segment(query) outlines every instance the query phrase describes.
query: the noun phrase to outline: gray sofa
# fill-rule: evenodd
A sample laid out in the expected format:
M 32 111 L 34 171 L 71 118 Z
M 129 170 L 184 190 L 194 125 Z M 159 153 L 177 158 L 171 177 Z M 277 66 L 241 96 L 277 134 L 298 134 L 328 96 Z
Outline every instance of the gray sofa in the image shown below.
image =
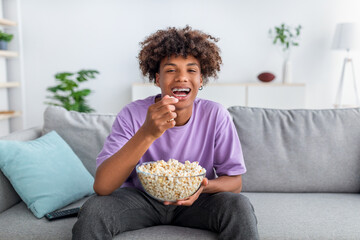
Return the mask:
M 243 194 L 249 197 L 254 206 L 258 221 L 258 228 L 261 239 L 332 239 L 341 240 L 360 239 L 360 109 L 312 110 L 283 110 L 237 107 L 230 107 L 229 111 L 233 117 L 241 141 L 248 172 L 243 177 Z M 102 146 L 104 140 L 110 130 L 115 115 L 89 114 L 70 112 L 58 107 L 48 107 L 44 114 L 44 126 L 13 133 L 1 139 L 26 141 L 34 139 L 49 131 L 54 130 L 69 144 L 91 174 L 95 174 L 95 159 Z M 72 218 L 50 222 L 43 218 L 38 220 L 27 208 L 4 175 L 0 171 L 0 239 L 8 240 L 17 239 L 71 239 L 71 229 L 76 220 Z M 115 239 L 217 239 L 216 234 L 205 230 L 167 226 L 157 226 L 124 233 L 115 237 Z M 87 197 L 65 207 L 81 206 Z

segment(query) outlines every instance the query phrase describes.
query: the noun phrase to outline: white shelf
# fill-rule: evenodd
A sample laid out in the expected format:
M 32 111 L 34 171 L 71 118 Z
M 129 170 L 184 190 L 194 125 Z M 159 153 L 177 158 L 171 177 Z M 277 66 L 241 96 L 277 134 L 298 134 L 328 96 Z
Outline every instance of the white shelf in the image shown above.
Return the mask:
M 0 25 L 3 26 L 8 26 L 10 27 L 17 26 L 17 22 L 7 19 L 0 18 Z
M 0 88 L 13 88 L 18 87 L 20 86 L 20 82 L 0 82 Z
M 252 82 L 242 82 L 238 83 L 209 83 L 204 86 L 205 89 L 208 86 L 249 86 L 267 86 L 271 87 L 278 86 L 305 86 L 305 83 L 274 83 Z M 133 86 L 154 86 L 154 83 L 133 83 Z
M 21 116 L 21 112 L 17 111 L 14 112 L 10 111 L 8 112 L 0 111 L 0 120 L 4 120 L 17 117 Z
M 360 106 L 358 105 L 342 104 L 343 105 L 334 104 L 334 108 L 359 108 Z
M 290 83 L 286 84 L 280 83 L 245 82 L 242 83 L 210 83 L 204 86 L 203 90 L 198 92 L 198 97 L 214 101 L 220 103 L 225 107 L 236 106 L 261 107 L 267 108 L 290 109 L 294 109 L 305 108 L 305 83 Z M 132 88 L 132 101 L 145 98 L 151 95 L 155 95 L 161 92 L 160 88 L 151 83 L 133 83 Z
M 2 50 L 0 50 L 0 56 L 5 57 L 18 57 L 18 53 L 14 51 Z

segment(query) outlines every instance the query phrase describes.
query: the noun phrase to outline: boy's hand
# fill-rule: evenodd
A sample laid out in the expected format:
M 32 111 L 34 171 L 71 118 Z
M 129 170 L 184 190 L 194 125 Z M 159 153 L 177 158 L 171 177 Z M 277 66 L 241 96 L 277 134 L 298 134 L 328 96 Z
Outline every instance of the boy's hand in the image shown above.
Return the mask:
M 178 200 L 175 202 L 169 202 L 165 201 L 164 204 L 165 205 L 189 206 L 191 206 L 198 198 L 208 183 L 208 179 L 207 178 L 203 178 L 201 185 L 198 191 L 188 198 L 184 199 Z
M 174 119 L 177 117 L 175 110 L 175 105 L 179 100 L 176 98 L 165 95 L 162 99 L 149 107 L 147 114 L 146 119 L 142 127 L 145 132 L 153 137 L 157 139 L 168 129 L 174 127 L 176 123 Z

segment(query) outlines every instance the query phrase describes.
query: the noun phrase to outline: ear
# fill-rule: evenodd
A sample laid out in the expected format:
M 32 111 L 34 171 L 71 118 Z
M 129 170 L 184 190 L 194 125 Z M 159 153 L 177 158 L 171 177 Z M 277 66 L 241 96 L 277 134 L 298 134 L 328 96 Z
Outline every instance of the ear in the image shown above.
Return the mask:
M 156 86 L 160 87 L 160 77 L 159 73 L 156 73 L 156 75 L 155 82 Z
M 201 73 L 200 80 L 200 85 L 203 86 L 203 75 Z

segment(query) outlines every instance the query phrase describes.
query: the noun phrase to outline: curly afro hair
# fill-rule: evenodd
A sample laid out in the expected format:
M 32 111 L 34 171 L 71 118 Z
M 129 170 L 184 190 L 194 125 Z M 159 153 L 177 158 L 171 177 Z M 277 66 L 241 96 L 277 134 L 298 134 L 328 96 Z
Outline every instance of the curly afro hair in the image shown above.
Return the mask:
M 148 76 L 150 82 L 153 82 L 159 70 L 161 60 L 165 57 L 170 57 L 173 55 L 186 57 L 190 54 L 200 62 L 201 73 L 203 77 L 203 84 L 207 83 L 209 77 L 217 78 L 217 72 L 220 71 L 220 65 L 222 64 L 222 60 L 220 56 L 220 49 L 215 43 L 218 39 L 210 35 L 204 33 L 198 30 L 193 30 L 189 25 L 182 29 L 177 29 L 173 27 L 170 27 L 164 30 L 159 30 L 155 33 L 149 36 L 142 42 L 140 44 L 142 48 L 138 56 L 141 71 L 144 76 Z

